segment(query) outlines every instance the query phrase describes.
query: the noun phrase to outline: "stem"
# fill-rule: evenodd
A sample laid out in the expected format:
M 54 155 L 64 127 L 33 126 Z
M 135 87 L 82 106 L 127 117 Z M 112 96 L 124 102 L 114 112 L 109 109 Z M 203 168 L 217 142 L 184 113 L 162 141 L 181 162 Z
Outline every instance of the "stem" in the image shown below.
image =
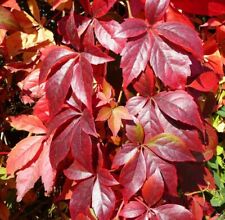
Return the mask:
M 209 183 L 207 187 L 208 188 L 198 190 L 198 191 L 193 192 L 189 193 L 185 193 L 184 195 L 186 196 L 190 196 L 201 193 L 203 194 L 204 192 L 208 191 L 209 187 Z
M 8 155 L 10 153 L 8 152 L 0 152 L 0 155 Z
M 146 207 L 147 210 L 149 210 L 149 207 L 141 200 L 137 197 L 134 199 Z
M 129 18 L 133 18 L 130 5 L 129 0 L 126 0 L 126 3 L 128 12 L 128 16 Z
M 117 103 L 120 103 L 121 101 L 122 96 L 123 92 L 123 90 L 121 88 L 117 101 Z
M 116 215 L 113 220 L 115 220 L 119 219 L 119 214 L 124 204 L 124 201 L 122 201 L 120 205 Z

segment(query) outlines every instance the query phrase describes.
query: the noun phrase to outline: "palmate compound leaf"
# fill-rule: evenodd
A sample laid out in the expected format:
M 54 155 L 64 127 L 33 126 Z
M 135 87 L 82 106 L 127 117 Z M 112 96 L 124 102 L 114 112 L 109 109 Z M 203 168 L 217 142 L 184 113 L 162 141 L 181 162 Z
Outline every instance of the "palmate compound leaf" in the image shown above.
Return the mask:
M 97 136 L 96 134 L 93 116 L 91 114 L 88 109 L 77 109 L 69 107 L 61 112 L 53 119 L 49 125 L 49 133 L 54 132 L 54 130 L 59 128 L 59 132 L 56 130 L 56 134 L 53 139 L 51 146 L 50 155 L 51 162 L 54 167 L 57 167 L 60 162 L 66 157 L 70 150 L 74 158 L 78 160 L 82 165 L 88 169 L 91 169 L 91 146 L 92 146 L 89 135 Z M 83 144 L 86 144 L 86 147 L 84 149 Z M 83 157 L 88 159 L 83 161 Z
M 80 53 L 73 51 L 69 47 L 51 46 L 42 51 L 43 55 L 43 61 L 41 69 L 39 78 L 41 82 L 47 81 L 46 85 L 46 96 L 49 102 L 50 111 L 51 115 L 55 115 L 61 108 L 63 104 L 68 93 L 70 86 L 79 100 L 81 100 L 91 111 L 92 107 L 92 103 L 91 99 L 92 95 L 93 79 L 93 70 L 91 64 L 101 64 L 107 62 L 112 61 L 112 58 L 100 51 L 100 49 L 94 46 L 87 47 L 85 51 Z M 47 78 L 51 73 L 51 77 L 47 80 L 48 79 Z
M 127 19 L 121 24 L 121 28 L 117 30 L 114 37 L 127 38 L 128 40 L 125 47 L 121 53 L 122 58 L 121 61 L 121 68 L 123 69 L 124 87 L 131 83 L 133 79 L 137 78 L 145 68 L 148 62 L 149 62 L 158 78 L 166 85 L 174 89 L 181 88 L 181 90 L 185 86 L 187 77 L 191 75 L 190 67 L 191 63 L 190 58 L 181 51 L 183 50 L 178 50 L 174 45 L 178 46 L 189 52 L 193 53 L 197 58 L 202 59 L 202 48 L 200 39 L 193 29 L 187 26 L 186 31 L 180 31 L 186 27 L 186 25 L 176 22 L 166 22 L 158 24 L 149 25 L 147 21 L 146 22 L 136 18 L 130 18 L 132 19 Z M 162 0 L 150 0 L 145 3 L 146 8 L 145 13 L 146 18 L 151 20 L 155 24 L 155 20 L 151 17 L 153 12 L 149 8 L 150 6 L 159 9 L 156 13 L 156 20 L 161 18 L 164 14 L 170 1 Z M 199 48 L 199 52 L 195 52 L 195 48 Z M 170 42 L 164 41 L 166 37 Z M 158 26 L 159 30 L 156 30 Z
M 160 110 L 158 106 L 157 97 L 163 97 L 160 92 L 159 94 L 151 98 L 143 97 L 140 96 L 131 98 L 127 103 L 126 107 L 127 107 L 130 113 L 137 117 L 139 125 L 143 127 L 144 131 L 144 136 L 143 143 L 140 143 L 136 139 L 132 138 L 140 134 L 137 129 L 129 129 L 127 138 L 131 137 L 134 142 L 123 146 L 121 150 L 117 153 L 113 162 L 113 167 L 118 167 L 122 165 L 131 163 L 135 151 L 134 148 L 139 148 L 140 144 L 141 146 L 146 145 L 144 149 L 144 155 L 147 173 L 146 174 L 147 178 L 152 175 L 156 169 L 159 169 L 163 177 L 165 185 L 166 192 L 172 195 L 177 195 L 177 176 L 175 167 L 167 161 L 174 162 L 196 161 L 189 150 L 201 152 L 203 150 L 201 141 L 196 130 L 185 129 L 179 124 L 183 122 L 180 120 L 176 126 L 176 121 L 165 117 L 164 114 L 169 114 L 166 109 Z M 188 99 L 191 106 L 192 104 L 196 115 L 198 116 L 197 106 L 193 100 L 187 93 L 181 91 L 182 95 L 187 95 L 187 101 Z M 182 103 L 177 102 L 177 107 L 182 109 Z M 174 90 L 174 95 L 180 94 L 180 91 L 175 91 Z M 153 144 L 148 148 L 148 143 L 151 143 L 151 140 Z M 172 105 L 177 101 L 171 101 Z M 187 108 L 184 107 L 184 111 L 188 111 Z M 202 123 L 200 119 L 198 123 Z M 137 134 L 131 134 L 132 132 Z M 173 93 L 168 92 L 172 95 Z
M 85 179 L 76 185 L 70 203 L 70 211 L 72 219 L 76 220 L 79 213 L 87 214 L 87 210 L 92 207 L 94 211 L 99 220 L 105 220 L 110 219 L 115 207 L 116 198 L 111 186 L 118 184 L 115 180 L 111 175 L 108 170 L 101 170 L 96 174 L 92 174 L 95 176 Z M 106 184 L 104 183 L 105 177 L 109 177 L 110 181 L 108 180 Z
M 72 197 L 72 202 L 70 203 L 70 207 L 72 219 L 76 219 L 79 212 L 85 214 L 88 207 L 92 207 L 94 211 L 96 216 L 101 220 L 109 219 L 114 209 L 116 200 L 115 195 L 111 187 L 118 184 L 118 183 L 110 173 L 107 169 L 100 167 L 96 172 L 90 171 L 78 162 L 76 158 L 70 167 L 64 171 L 64 174 L 70 179 L 78 181 L 82 179 L 82 182 L 78 183 L 74 190 Z M 85 187 L 88 183 L 89 189 Z M 85 193 L 88 193 L 88 195 L 85 196 Z M 85 145 L 81 146 L 84 147 Z M 88 158 L 85 159 L 88 160 Z M 79 189 L 79 191 L 76 190 Z
M 106 0 L 102 1 L 102 0 L 93 1 L 93 5 L 88 1 L 84 0 L 80 2 L 84 9 L 92 18 L 88 17 L 80 16 L 71 13 L 68 19 L 65 17 L 60 20 L 59 25 L 59 32 L 63 35 L 65 43 L 72 43 L 73 47 L 77 49 L 81 48 L 81 43 L 86 47 L 89 45 L 95 45 L 96 38 L 103 47 L 116 53 L 120 53 L 125 45 L 126 39 L 115 37 L 114 38 L 114 34 L 116 30 L 120 29 L 120 25 L 117 21 L 113 20 L 109 20 L 101 19 L 100 17 L 106 14 L 115 2 L 115 0 Z M 79 38 L 82 38 L 81 42 Z
M 148 204 L 148 205 L 136 198 L 137 201 L 131 201 L 125 205 L 121 211 L 120 212 L 120 216 L 122 216 L 126 218 L 134 218 L 137 220 L 166 220 L 173 220 L 171 219 L 177 220 L 181 219 L 190 220 L 194 220 L 194 217 L 192 213 L 184 207 L 180 205 L 172 204 L 159 205 L 159 206 L 152 208 L 151 204 Z M 158 186 L 153 186 L 156 187 Z

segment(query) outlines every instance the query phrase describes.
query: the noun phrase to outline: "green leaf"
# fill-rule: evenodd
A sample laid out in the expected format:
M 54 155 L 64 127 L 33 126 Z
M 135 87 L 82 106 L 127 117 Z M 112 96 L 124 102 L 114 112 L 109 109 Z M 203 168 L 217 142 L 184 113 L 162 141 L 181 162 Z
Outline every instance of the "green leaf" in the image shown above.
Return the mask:
M 221 116 L 221 117 L 225 117 L 225 106 L 224 106 L 219 110 L 218 109 L 217 114 Z
M 217 148 L 216 153 L 217 151 L 217 155 L 220 155 L 224 152 L 224 148 L 222 146 L 218 145 Z
M 7 172 L 5 167 L 0 167 L 0 180 L 3 180 L 4 181 L 12 178 L 12 176 L 7 176 Z
M 221 185 L 221 180 L 219 175 L 215 172 L 213 173 L 216 184 L 219 188 L 220 188 L 222 184 Z
M 213 192 L 213 196 L 211 200 L 210 201 L 212 206 L 217 207 L 219 207 L 223 205 L 224 203 L 225 205 L 225 189 L 221 189 L 220 191 L 215 191 Z

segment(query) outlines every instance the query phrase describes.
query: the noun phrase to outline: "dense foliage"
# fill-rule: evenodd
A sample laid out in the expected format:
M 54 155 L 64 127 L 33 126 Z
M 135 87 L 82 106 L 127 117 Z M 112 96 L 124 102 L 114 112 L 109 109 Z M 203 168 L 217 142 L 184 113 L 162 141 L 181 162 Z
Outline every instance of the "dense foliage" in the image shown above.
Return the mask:
M 0 115 L 1 119 L 0 172 L 0 219 L 56 219 L 89 220 L 93 219 L 106 220 L 112 219 L 163 220 L 181 220 L 223 219 L 225 184 L 224 142 L 225 118 L 224 98 L 225 94 L 224 68 L 225 60 L 225 4 L 223 0 L 201 0 L 197 1 L 183 0 L 78 0 L 29 0 L 25 1 L 3 0 L 0 7 Z

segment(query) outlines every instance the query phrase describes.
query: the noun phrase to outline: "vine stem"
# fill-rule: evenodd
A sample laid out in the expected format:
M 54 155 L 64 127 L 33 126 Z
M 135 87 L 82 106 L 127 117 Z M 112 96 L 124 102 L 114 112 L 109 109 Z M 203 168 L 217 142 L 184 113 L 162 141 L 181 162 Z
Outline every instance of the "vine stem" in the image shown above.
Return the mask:
M 122 96 L 123 92 L 123 90 L 121 88 L 117 101 L 117 103 L 120 103 L 121 101 Z
M 0 152 L 0 155 L 8 155 L 10 153 L 8 152 Z
M 184 195 L 186 196 L 190 196 L 201 193 L 203 194 L 205 192 L 209 190 L 209 185 L 208 183 L 207 188 L 203 189 L 200 188 L 200 190 L 189 193 L 185 193 Z
M 129 18 L 133 18 L 133 15 L 132 14 L 130 5 L 129 0 L 126 0 L 126 3 L 128 12 L 128 16 Z
M 122 208 L 124 204 L 124 201 L 122 201 L 120 205 L 116 215 L 113 220 L 118 220 L 119 219 L 119 215 Z

